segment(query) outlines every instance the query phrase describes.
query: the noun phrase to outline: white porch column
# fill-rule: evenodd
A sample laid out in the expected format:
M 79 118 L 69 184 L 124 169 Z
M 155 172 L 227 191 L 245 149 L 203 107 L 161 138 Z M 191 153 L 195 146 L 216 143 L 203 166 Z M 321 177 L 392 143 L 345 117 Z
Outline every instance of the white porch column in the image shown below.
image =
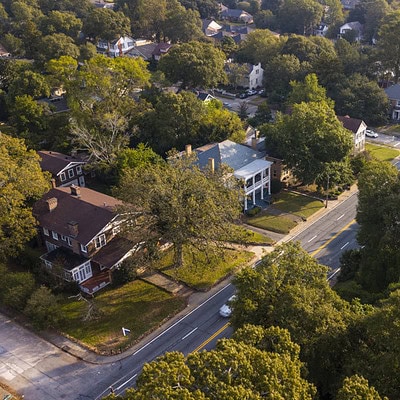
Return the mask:
M 253 201 L 253 205 L 255 205 L 256 201 L 256 191 L 257 190 L 253 189 L 252 196 Z
M 271 170 L 269 166 L 268 171 L 268 195 L 272 194 L 271 193 Z
M 246 212 L 247 208 L 247 196 L 245 193 L 244 202 L 244 209 Z
M 265 184 L 263 182 L 265 176 L 264 171 L 266 170 L 262 170 L 261 173 L 261 183 L 262 181 L 261 190 L 261 197 L 262 201 L 264 198 L 263 189 L 264 191 L 264 186 Z

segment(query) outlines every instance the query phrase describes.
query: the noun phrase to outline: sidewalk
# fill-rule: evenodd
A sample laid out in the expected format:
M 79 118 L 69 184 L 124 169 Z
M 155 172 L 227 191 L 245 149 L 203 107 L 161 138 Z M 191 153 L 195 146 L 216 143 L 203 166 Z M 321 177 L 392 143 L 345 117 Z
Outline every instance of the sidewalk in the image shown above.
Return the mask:
M 106 364 L 115 362 L 123 359 L 133 354 L 137 349 L 143 345 L 143 341 L 133 346 L 125 352 L 111 356 L 101 356 L 68 339 L 54 332 L 44 332 L 42 337 L 62 350 L 86 362 L 96 364 Z M 357 185 L 353 185 L 350 189 L 341 194 L 337 200 L 329 200 L 327 206 L 319 210 L 305 221 L 300 223 L 287 235 L 282 237 L 277 243 L 278 244 L 290 241 L 294 238 L 301 232 L 306 229 L 325 214 L 350 197 L 358 192 Z M 145 338 L 146 342 L 150 341 L 156 337 L 161 333 L 169 326 L 170 326 L 228 283 L 232 279 L 229 277 L 218 284 L 207 292 L 194 292 L 188 299 L 188 306 L 182 311 L 172 318 L 164 325 L 151 333 Z M 273 246 L 266 246 L 258 245 L 249 247 L 246 249 L 255 253 L 255 259 L 259 260 L 264 254 L 273 250 Z

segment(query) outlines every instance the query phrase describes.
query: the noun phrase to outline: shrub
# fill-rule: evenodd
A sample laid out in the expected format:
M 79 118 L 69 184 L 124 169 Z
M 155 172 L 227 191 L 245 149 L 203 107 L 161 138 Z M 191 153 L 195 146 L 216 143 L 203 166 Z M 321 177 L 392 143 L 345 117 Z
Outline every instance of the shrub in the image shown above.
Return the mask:
M 26 315 L 30 318 L 32 323 L 35 328 L 42 330 L 50 327 L 54 327 L 58 326 L 60 319 L 60 314 L 56 296 L 52 294 L 51 290 L 44 286 L 41 286 L 32 294 L 28 301 L 24 311 Z
M 279 194 L 282 189 L 282 182 L 278 179 L 272 179 L 271 182 L 271 193 L 274 194 Z
M 136 279 L 137 275 L 137 260 L 132 257 L 127 258 L 129 259 L 124 260 L 119 268 L 113 271 L 112 279 L 115 286 L 118 286 L 132 281 Z
M 246 211 L 246 215 L 250 216 L 254 216 L 258 214 L 259 212 L 260 214 L 261 208 L 258 206 L 256 206 Z
M 2 292 L 0 300 L 1 300 L 3 304 L 19 311 L 22 311 L 25 307 L 28 300 L 32 294 L 35 289 L 35 281 L 32 274 L 26 272 L 8 273 L 6 272 L 3 279 Z

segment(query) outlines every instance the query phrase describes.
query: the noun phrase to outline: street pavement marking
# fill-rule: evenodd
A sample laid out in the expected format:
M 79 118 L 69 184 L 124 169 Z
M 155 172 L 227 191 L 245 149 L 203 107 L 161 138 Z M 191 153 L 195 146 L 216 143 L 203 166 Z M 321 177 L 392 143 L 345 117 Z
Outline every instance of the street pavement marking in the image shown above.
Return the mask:
M 315 236 L 313 236 L 309 241 L 308 239 L 308 243 L 315 239 L 317 236 L 316 234 Z
M 346 225 L 339 231 L 330 239 L 313 252 L 311 254 L 313 257 L 330 243 L 351 225 L 357 221 L 354 219 L 351 221 Z
M 218 330 L 201 344 L 192 352 L 194 353 L 202 349 L 203 348 L 210 342 L 227 328 L 230 324 L 230 322 L 228 322 L 222 327 Z
M 343 245 L 340 249 L 343 250 L 349 243 L 348 241 L 347 243 Z
M 133 376 L 124 382 L 119 386 L 114 390 L 119 390 L 133 379 L 138 375 L 136 374 L 133 375 Z
M 182 338 L 181 340 L 184 340 L 185 339 L 193 333 L 199 328 L 197 327 L 195 328 L 183 337 Z
M 343 214 L 337 218 L 337 221 L 341 219 L 345 214 Z

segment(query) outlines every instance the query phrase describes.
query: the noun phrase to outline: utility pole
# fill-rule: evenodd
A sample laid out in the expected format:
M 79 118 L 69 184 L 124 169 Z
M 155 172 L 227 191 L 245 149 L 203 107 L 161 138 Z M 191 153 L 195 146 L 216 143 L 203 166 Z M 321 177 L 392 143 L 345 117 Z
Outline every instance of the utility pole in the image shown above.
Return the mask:
M 325 208 L 329 207 L 328 206 L 329 189 L 329 174 L 327 180 L 326 195 Z

